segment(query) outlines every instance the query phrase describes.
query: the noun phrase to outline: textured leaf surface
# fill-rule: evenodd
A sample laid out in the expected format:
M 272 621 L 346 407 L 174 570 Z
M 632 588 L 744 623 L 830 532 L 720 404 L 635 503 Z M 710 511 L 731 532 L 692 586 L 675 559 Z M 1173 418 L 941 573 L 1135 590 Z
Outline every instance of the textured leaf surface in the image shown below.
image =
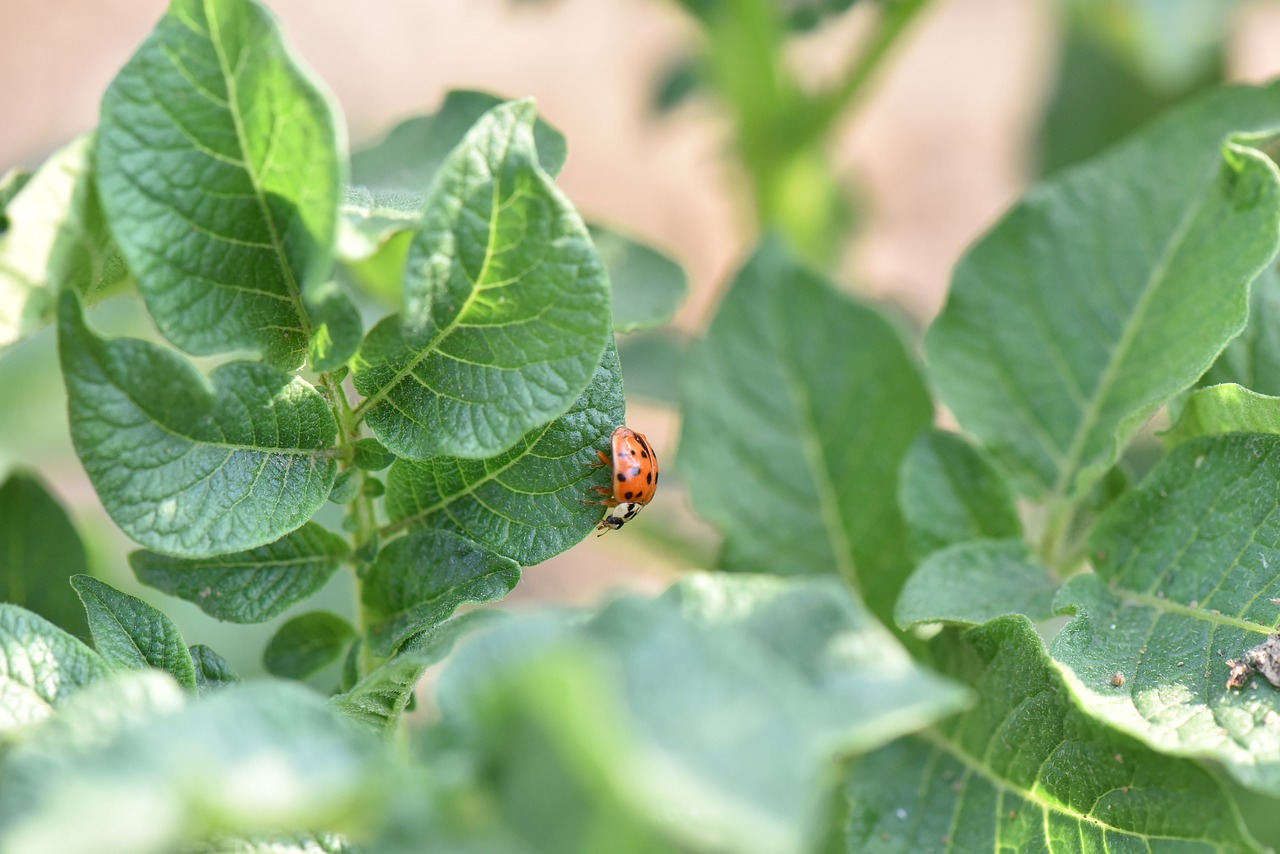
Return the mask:
M 377 824 L 395 784 L 394 767 L 382 745 L 342 720 L 311 691 L 275 682 L 259 682 L 231 687 L 179 709 L 165 709 L 139 719 L 104 738 L 85 738 L 69 745 L 66 739 L 10 753 L 0 785 L 0 852 L 34 854 L 162 854 L 213 835 L 250 833 L 264 828 L 321 826 L 338 833 Z M 78 729 L 94 726 L 107 698 L 99 694 L 98 709 L 83 709 Z
M 1197 437 L 1233 432 L 1280 434 L 1280 398 L 1260 394 L 1238 385 L 1228 383 L 1197 390 L 1189 396 L 1177 421 L 1172 428 L 1160 435 L 1170 447 Z
M 1018 538 L 1023 532 L 1011 492 L 1000 474 L 962 437 L 938 430 L 929 430 L 918 439 L 903 462 L 899 487 L 899 503 L 910 533 L 913 551 L 920 557 L 951 544 L 977 539 Z
M 1280 715 L 1280 694 L 1259 678 L 1246 690 L 1227 690 L 1228 661 L 1261 642 L 1280 622 L 1280 492 L 1280 436 L 1235 434 L 1194 440 L 1177 448 L 1151 473 L 1138 490 L 1120 501 L 1100 519 L 1091 542 L 1095 573 L 1074 578 L 1060 591 L 1055 608 L 1076 614 L 1052 642 L 1051 654 L 1064 668 L 1072 691 L 1091 713 L 1165 752 L 1215 759 L 1247 786 L 1280 795 L 1280 728 L 1270 723 Z M 1111 684 L 1116 671 L 1126 678 L 1122 689 Z
M 521 579 L 520 567 L 516 562 L 487 550 L 464 538 L 448 531 L 433 530 L 411 533 L 387 544 L 367 572 L 362 589 L 362 600 L 371 622 L 367 636 L 374 651 L 383 657 L 391 654 L 411 635 L 433 628 L 448 619 L 461 604 L 491 602 L 505 597 Z
M 0 486 L 0 600 L 23 606 L 75 635 L 86 636 L 88 628 L 81 605 L 67 581 L 70 577 L 87 571 L 84 547 L 66 512 L 35 475 L 14 471 Z
M 177 628 L 167 616 L 142 600 L 119 591 L 91 576 L 79 575 L 71 579 L 71 584 L 83 603 L 96 649 L 114 669 L 144 669 L 150 667 L 166 671 L 186 690 L 193 693 L 197 690 L 197 678 L 192 656 Z
M 532 128 L 536 114 L 530 101 L 506 103 L 485 115 L 443 165 L 425 205 L 422 227 L 414 238 L 407 263 L 404 317 L 388 317 L 369 333 L 357 357 L 354 383 L 365 399 L 358 408 L 382 443 L 399 456 L 420 459 L 444 455 L 484 459 L 509 449 L 524 433 L 563 414 L 589 383 L 610 337 L 608 280 L 580 217 L 537 163 Z
M 308 523 L 301 528 L 270 544 L 246 551 L 193 560 L 140 551 L 129 554 L 129 561 L 139 581 L 193 603 L 215 618 L 240 623 L 264 622 L 278 616 L 294 604 L 310 596 L 321 588 L 349 553 L 346 540 L 315 523 Z
M 306 382 L 260 363 L 234 362 L 216 367 L 207 381 L 189 362 L 161 347 L 134 339 L 100 340 L 86 325 L 74 295 L 62 295 L 59 347 L 68 394 L 72 437 L 81 460 L 110 516 L 125 533 L 149 549 L 187 557 L 204 557 L 267 544 L 300 527 L 326 501 L 338 467 L 331 450 L 337 426 L 323 398 Z
M 556 834 L 565 851 L 585 828 L 643 822 L 675 837 L 677 849 L 767 852 L 806 850 L 816 831 L 820 793 L 839 756 L 877 746 L 952 712 L 963 703 L 964 693 L 920 668 L 836 579 L 783 579 L 765 576 L 688 576 L 658 600 L 619 599 L 588 620 L 513 620 L 467 641 L 441 675 L 439 701 L 447 725 L 461 727 L 489 758 L 492 780 L 536 779 L 544 802 L 565 804 L 551 828 L 501 790 L 492 794 L 517 833 Z M 583 803 L 611 818 L 608 824 L 591 824 Z
M 219 689 L 238 683 L 242 681 L 224 658 L 208 646 L 201 644 L 194 644 L 189 649 L 195 669 L 197 688 L 200 696 L 205 696 Z
M 589 487 L 608 484 L 609 473 L 603 468 L 591 468 L 598 450 L 608 451 L 613 430 L 625 421 L 625 403 L 622 393 L 616 349 L 610 346 L 591 384 L 566 414 L 545 426 L 534 429 L 508 451 L 487 461 L 441 458 L 420 462 L 396 460 L 388 475 L 386 509 L 395 529 L 438 529 L 456 532 L 526 567 L 538 564 L 578 543 L 597 525 L 603 514 L 601 507 L 581 503 L 596 498 Z
M 703 341 L 691 349 L 686 361 L 684 427 L 680 445 L 680 466 L 689 483 L 695 507 L 726 535 L 725 566 L 739 570 L 788 574 L 836 573 L 862 588 L 864 600 L 886 616 L 907 571 L 904 524 L 896 505 L 898 467 L 919 432 L 928 426 L 933 411 L 921 379 L 895 332 L 881 316 L 837 293 L 829 284 L 795 264 L 776 243 L 766 243 L 740 272 Z
M 1001 615 L 1022 614 L 1034 620 L 1043 620 L 1053 616 L 1053 599 L 1058 585 L 1041 563 L 1033 557 L 1022 540 L 1007 541 L 987 540 L 957 544 L 932 553 L 909 578 L 896 604 L 895 621 L 903 629 L 930 622 L 957 623 L 976 626 Z
M 687 278 L 679 265 L 664 254 L 612 230 L 593 225 L 590 229 L 591 238 L 607 270 L 612 288 L 613 326 L 615 332 L 622 333 L 664 325 L 670 322 L 688 290 Z
M 1246 833 L 1233 802 L 1210 772 L 1192 762 L 1162 755 L 1088 717 L 1072 703 L 1029 621 L 1009 616 L 960 636 L 948 633 L 935 640 L 934 649 L 943 672 L 967 683 L 979 701 L 972 710 L 853 762 L 846 788 L 852 803 L 848 851 L 918 852 L 929 850 L 978 851 L 1198 851 L 1241 852 L 1262 850 Z
M 249 837 L 241 836 L 220 836 L 183 847 L 180 854 L 361 854 L 361 851 L 337 834 L 322 834 L 316 835 L 300 833 L 296 834 L 266 834 Z
M 1223 90 L 1159 122 L 1107 154 L 1030 192 L 957 267 L 948 303 L 925 340 L 936 387 L 964 429 L 985 444 L 1023 494 L 1071 497 L 1083 494 L 1115 460 L 1119 449 L 1160 405 L 1195 382 L 1245 322 L 1249 282 L 1274 258 L 1280 233 L 1280 185 L 1275 164 L 1259 151 L 1222 140 L 1230 133 L 1280 126 L 1280 88 Z
M 95 652 L 79 640 L 41 617 L 16 605 L 0 602 L 0 733 L 6 733 L 18 727 L 45 719 L 79 689 L 106 676 L 110 671 L 106 662 Z
M 355 631 L 346 620 L 330 612 L 312 611 L 292 618 L 284 623 L 267 644 L 263 657 L 264 666 L 269 673 L 282 678 L 304 679 L 339 658 L 355 636 Z
M 288 369 L 300 365 L 313 332 L 302 298 L 329 276 L 344 158 L 327 99 L 292 58 L 271 15 L 254 0 L 173 0 L 168 12 L 111 84 L 103 98 L 98 136 L 98 187 L 114 233 L 160 330 L 179 347 L 200 355 L 243 349 L 260 350 L 274 364 Z
M 18 340 L 54 319 L 56 296 L 61 290 L 75 290 L 92 302 L 102 291 L 126 279 L 128 272 L 118 248 L 109 235 L 93 182 L 90 161 L 92 134 L 78 138 L 51 156 L 0 209 L 8 227 L 0 227 L 0 349 Z

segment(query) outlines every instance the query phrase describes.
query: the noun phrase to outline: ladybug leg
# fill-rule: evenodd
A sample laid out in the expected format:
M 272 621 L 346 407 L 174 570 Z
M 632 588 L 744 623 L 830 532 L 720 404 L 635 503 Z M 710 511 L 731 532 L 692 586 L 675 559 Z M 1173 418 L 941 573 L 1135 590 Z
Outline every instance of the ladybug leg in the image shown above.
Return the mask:
M 597 455 L 599 458 L 599 462 L 595 462 L 595 461 L 588 463 L 589 466 L 595 468 L 612 465 L 612 459 L 609 455 L 602 451 L 597 451 Z
M 617 506 L 618 502 L 614 497 L 607 497 L 601 500 L 583 500 L 581 503 L 589 505 L 595 505 L 609 507 L 613 507 Z

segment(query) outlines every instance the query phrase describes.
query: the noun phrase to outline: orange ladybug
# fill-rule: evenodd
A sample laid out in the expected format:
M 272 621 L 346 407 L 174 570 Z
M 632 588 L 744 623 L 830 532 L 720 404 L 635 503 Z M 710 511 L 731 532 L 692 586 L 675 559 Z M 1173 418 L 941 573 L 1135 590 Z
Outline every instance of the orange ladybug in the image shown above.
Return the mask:
M 639 510 L 653 499 L 657 486 L 659 470 L 656 456 L 644 435 L 620 425 L 613 433 L 611 440 L 611 455 L 598 451 L 600 462 L 590 464 L 595 467 L 612 466 L 612 487 L 594 487 L 593 491 L 607 497 L 598 501 L 589 501 L 583 503 L 603 505 L 612 508 L 596 528 L 603 533 L 619 529 L 638 514 Z

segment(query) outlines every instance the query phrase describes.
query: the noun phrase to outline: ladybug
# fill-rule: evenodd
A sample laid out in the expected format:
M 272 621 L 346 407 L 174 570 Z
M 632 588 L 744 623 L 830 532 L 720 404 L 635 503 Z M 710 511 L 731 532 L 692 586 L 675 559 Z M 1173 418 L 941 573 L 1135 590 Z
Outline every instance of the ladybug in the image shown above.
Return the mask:
M 612 487 L 593 487 L 594 491 L 606 497 L 601 500 L 583 502 L 589 504 L 598 504 L 611 508 L 596 529 L 603 533 L 611 529 L 616 530 L 635 517 L 641 508 L 652 500 L 656 491 L 659 472 L 656 456 L 644 435 L 621 425 L 614 430 L 611 439 L 611 455 L 597 450 L 600 461 L 591 463 L 593 467 L 612 466 Z

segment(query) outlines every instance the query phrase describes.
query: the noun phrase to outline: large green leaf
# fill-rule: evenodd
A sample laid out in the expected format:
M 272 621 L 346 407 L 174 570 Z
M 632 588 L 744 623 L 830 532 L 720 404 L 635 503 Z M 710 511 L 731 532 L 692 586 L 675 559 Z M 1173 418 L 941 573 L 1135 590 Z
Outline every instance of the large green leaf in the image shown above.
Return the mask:
M 793 262 L 776 242 L 766 242 L 738 275 L 705 339 L 687 355 L 680 465 L 691 489 L 694 506 L 727 536 L 724 564 L 732 569 L 787 574 L 836 573 L 861 587 L 866 602 L 886 616 L 908 569 L 903 521 L 897 508 L 898 467 L 919 432 L 928 426 L 933 410 L 921 378 L 891 326 L 877 313 L 837 293 L 828 283 Z
M 59 347 L 68 394 L 71 431 L 75 447 L 107 511 L 124 532 L 149 549 L 187 557 L 203 557 L 265 545 L 300 527 L 326 501 L 338 467 L 333 447 L 337 424 L 323 398 L 307 382 L 260 363 L 234 362 L 221 365 L 206 380 L 190 363 L 163 347 L 133 339 L 100 340 L 87 326 L 74 294 L 62 296 Z
M 894 619 L 902 629 L 935 622 L 979 625 L 1001 615 L 1022 614 L 1038 621 L 1053 616 L 1053 599 L 1058 585 L 1040 561 L 1036 560 L 1023 540 L 983 540 L 959 543 L 930 554 L 907 581 L 895 606 Z
M 277 541 L 251 550 L 194 560 L 173 557 L 140 550 L 129 555 L 129 561 L 139 581 L 192 602 L 214 618 L 240 623 L 263 622 L 272 619 L 321 588 L 350 552 L 345 539 L 314 523 L 307 524 Z
M 71 584 L 83 603 L 96 649 L 115 670 L 156 668 L 168 672 L 187 692 L 196 693 L 197 677 L 193 658 L 176 626 L 164 613 L 138 598 L 122 592 L 91 576 L 79 575 L 71 579 Z
M 538 163 L 532 128 L 537 114 L 529 101 L 498 106 L 477 123 L 440 169 L 426 203 L 422 225 L 409 250 L 403 317 L 391 316 L 370 331 L 356 359 L 355 387 L 366 398 L 357 409 L 381 441 L 398 456 L 420 459 L 443 455 L 480 459 L 506 451 L 530 430 L 563 414 L 589 383 L 610 337 L 609 282 L 580 217 Z
M 1135 492 L 1123 498 L 1100 519 L 1092 541 L 1094 573 L 1073 578 L 1058 594 L 1057 609 L 1074 611 L 1075 617 L 1055 638 L 1051 648 L 1079 702 L 1093 714 L 1163 752 L 1216 759 L 1247 786 L 1280 795 L 1280 728 L 1268 723 L 1280 714 L 1280 694 L 1265 683 L 1252 690 L 1227 689 L 1229 659 L 1238 658 L 1276 629 L 1280 585 L 1280 436 L 1234 434 L 1193 440 L 1175 449 Z M 1116 672 L 1124 676 L 1123 688 L 1112 684 Z
M 46 718 L 79 689 L 106 676 L 110 671 L 106 662 L 95 652 L 79 640 L 41 617 L 16 605 L 0 602 L 0 734 Z
M 362 601 L 370 623 L 366 637 L 376 654 L 388 656 L 411 636 L 433 628 L 447 620 L 464 603 L 483 603 L 501 599 L 515 587 L 521 576 L 519 564 L 451 532 L 440 529 L 411 533 L 386 544 L 366 574 L 362 588 Z
M 931 850 L 970 851 L 1186 851 L 1253 852 L 1262 850 L 1244 828 L 1237 808 L 1211 772 L 1192 762 L 1161 754 L 1091 719 L 1071 701 L 1028 620 L 1008 616 L 958 637 L 948 632 L 934 643 L 935 658 L 944 672 L 968 684 L 979 701 L 972 710 L 853 762 L 846 787 L 852 803 L 847 850 L 914 853 Z
M 355 636 L 355 631 L 347 621 L 331 612 L 311 611 L 292 618 L 284 623 L 271 638 L 264 651 L 263 658 L 264 666 L 269 673 L 282 678 L 304 679 L 336 660 L 342 655 Z
M 492 459 L 478 461 L 445 457 L 419 462 L 396 460 L 388 474 L 386 508 L 394 529 L 438 529 L 456 532 L 526 567 L 540 563 L 580 542 L 600 521 L 603 509 L 582 502 L 598 498 L 589 488 L 609 483 L 607 469 L 589 467 L 597 460 L 596 451 L 608 451 L 613 430 L 625 420 L 625 403 L 622 393 L 616 349 L 611 344 L 590 386 L 564 415 L 549 424 L 532 430 L 508 451 Z
M 1280 434 L 1280 398 L 1260 394 L 1235 384 L 1227 383 L 1197 390 L 1188 397 L 1174 426 L 1161 435 L 1168 445 L 1173 446 L 1197 437 L 1230 432 L 1263 433 Z
M 54 318 L 56 295 L 63 289 L 75 290 L 92 302 L 105 290 L 126 278 L 128 273 L 119 250 L 108 233 L 93 181 L 90 160 L 93 136 L 85 134 L 52 155 L 2 208 L 7 227 L 0 229 L 0 348 L 17 341 Z
M 35 475 L 14 471 L 0 486 L 0 600 L 20 605 L 42 616 L 74 634 L 86 637 L 88 628 L 81 605 L 68 583 L 69 577 L 88 571 L 84 547 L 66 512 Z
M 658 600 L 618 599 L 590 618 L 511 620 L 472 638 L 456 653 L 439 680 L 439 703 L 445 723 L 486 759 L 487 796 L 505 824 L 537 850 L 622 850 L 632 826 L 654 827 L 673 839 L 672 849 L 770 852 L 806 850 L 821 826 L 821 794 L 841 755 L 873 748 L 959 709 L 965 694 L 920 668 L 835 578 L 794 579 L 722 574 L 688 576 Z
M 327 98 L 291 55 L 272 16 L 256 0 L 172 0 L 169 11 L 115 79 L 103 97 L 97 147 L 98 185 L 113 232 L 161 331 L 180 348 L 201 355 L 244 349 L 260 350 L 275 365 L 291 369 L 303 361 L 313 330 L 304 301 L 330 274 L 345 156 Z
M 964 429 L 979 438 L 1024 494 L 1072 498 L 1084 494 L 1117 458 L 1118 450 L 1159 406 L 1194 383 L 1244 325 L 1249 284 L 1273 259 L 1280 236 L 1280 181 L 1274 162 L 1242 141 L 1222 141 L 1230 133 L 1280 127 L 1280 85 L 1268 89 L 1226 89 L 1170 116 L 1117 148 L 1029 193 L 958 265 L 947 305 L 925 339 L 936 387 Z

